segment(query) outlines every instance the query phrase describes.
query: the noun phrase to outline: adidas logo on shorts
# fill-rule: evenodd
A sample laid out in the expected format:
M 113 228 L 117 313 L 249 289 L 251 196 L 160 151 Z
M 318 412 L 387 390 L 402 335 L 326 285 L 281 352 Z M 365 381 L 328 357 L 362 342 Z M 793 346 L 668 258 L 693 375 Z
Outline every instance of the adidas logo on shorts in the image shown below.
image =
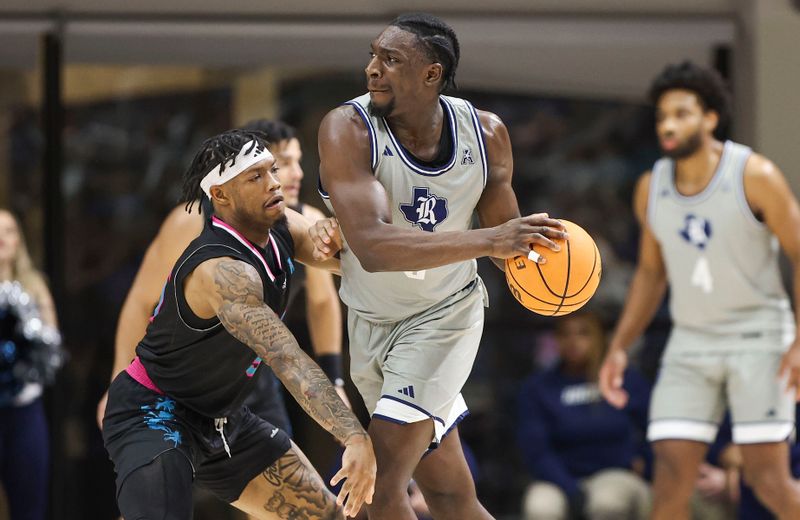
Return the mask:
M 398 392 L 410 397 L 415 398 L 413 385 L 409 385 L 409 386 L 399 389 Z

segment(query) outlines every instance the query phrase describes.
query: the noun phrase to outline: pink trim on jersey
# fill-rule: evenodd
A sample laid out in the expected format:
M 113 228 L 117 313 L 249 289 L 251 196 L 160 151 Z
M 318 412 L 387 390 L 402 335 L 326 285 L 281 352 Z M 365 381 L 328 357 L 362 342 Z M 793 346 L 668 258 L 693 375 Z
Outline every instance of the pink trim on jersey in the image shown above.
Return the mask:
M 161 395 L 165 395 L 165 393 L 158 388 L 150 378 L 145 368 L 141 362 L 138 356 L 136 356 L 133 361 L 125 370 L 131 377 L 143 386 Z
M 212 225 L 213 225 L 226 231 L 246 247 L 259 258 L 265 269 L 271 281 L 274 282 L 275 278 L 265 259 L 258 249 L 247 239 L 232 227 L 215 216 L 212 216 Z M 282 267 L 279 252 L 271 233 L 269 233 L 269 242 L 271 243 L 276 256 L 279 268 L 282 269 Z

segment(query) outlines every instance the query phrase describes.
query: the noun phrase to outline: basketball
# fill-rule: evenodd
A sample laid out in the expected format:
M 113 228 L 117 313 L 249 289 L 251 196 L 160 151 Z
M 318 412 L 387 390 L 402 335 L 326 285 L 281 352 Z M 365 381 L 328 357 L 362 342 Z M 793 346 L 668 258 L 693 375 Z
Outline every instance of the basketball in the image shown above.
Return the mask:
M 556 252 L 542 246 L 534 245 L 533 250 L 547 259 L 546 263 L 539 264 L 524 256 L 506 259 L 506 281 L 513 295 L 527 309 L 541 315 L 550 316 L 562 316 L 577 310 L 587 303 L 598 287 L 601 276 L 601 258 L 595 242 L 585 230 L 576 224 L 566 220 L 561 220 L 569 236 L 569 240 L 556 240 L 562 250 Z

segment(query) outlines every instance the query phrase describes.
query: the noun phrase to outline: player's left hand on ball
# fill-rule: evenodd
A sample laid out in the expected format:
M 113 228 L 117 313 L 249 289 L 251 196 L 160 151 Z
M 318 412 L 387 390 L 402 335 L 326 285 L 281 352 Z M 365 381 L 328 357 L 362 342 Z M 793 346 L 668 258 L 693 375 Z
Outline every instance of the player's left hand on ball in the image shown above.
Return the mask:
M 313 255 L 316 260 L 321 261 L 333 257 L 342 247 L 342 241 L 337 218 L 332 217 L 319 220 L 312 225 L 308 231 L 310 237 L 314 245 L 314 250 Z
M 345 450 L 342 457 L 342 467 L 331 480 L 331 485 L 335 487 L 341 480 L 345 481 L 337 498 L 337 504 L 344 509 L 345 517 L 354 517 L 360 510 L 364 503 L 372 503 L 374 491 L 377 467 L 374 453 L 371 441 L 368 435 L 364 433 L 351 436 L 345 443 Z
M 779 378 L 786 381 L 786 390 L 793 392 L 795 396 L 795 400 L 800 401 L 800 341 L 796 340 L 786 352 L 782 358 L 778 375 Z

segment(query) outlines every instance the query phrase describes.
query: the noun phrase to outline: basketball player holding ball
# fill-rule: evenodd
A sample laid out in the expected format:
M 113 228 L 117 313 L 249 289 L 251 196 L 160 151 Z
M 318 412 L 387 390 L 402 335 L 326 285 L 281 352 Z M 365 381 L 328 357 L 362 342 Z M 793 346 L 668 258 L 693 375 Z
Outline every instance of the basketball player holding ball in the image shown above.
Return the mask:
M 629 398 L 621 386 L 627 348 L 643 331 L 659 307 L 669 284 L 671 314 L 674 325 L 666 348 L 651 403 L 648 439 L 654 444 L 655 462 L 653 519 L 688 519 L 690 499 L 701 464 L 727 406 L 732 414 L 734 442 L 742 448 L 744 476 L 762 502 L 781 519 L 800 519 L 800 485 L 789 476 L 787 440 L 794 430 L 795 397 L 800 394 L 800 348 L 788 298 L 782 284 L 778 265 L 779 243 L 793 265 L 795 301 L 800 297 L 800 209 L 781 171 L 766 158 L 737 143 L 714 139 L 714 130 L 727 115 L 728 99 L 722 79 L 714 72 L 687 62 L 666 68 L 653 82 L 649 96 L 656 108 L 656 130 L 664 156 L 638 182 L 633 205 L 642 229 L 638 264 L 624 308 L 599 375 L 601 391 L 610 404 L 621 408 Z
M 470 373 L 482 333 L 485 290 L 477 274 L 475 258 L 486 256 L 502 259 L 530 253 L 532 243 L 558 250 L 553 240 L 567 237 L 560 223 L 544 214 L 521 217 L 511 183 L 513 164 L 508 132 L 497 115 L 477 110 L 466 100 L 440 95 L 445 88 L 453 86 L 460 48 L 454 31 L 440 19 L 423 13 L 399 16 L 372 42 L 366 72 L 369 93 L 336 108 L 323 119 L 319 133 L 321 192 L 339 219 L 320 221 L 313 236 L 320 253 L 332 256 L 339 248 L 339 228 L 346 242 L 341 250 L 343 278 L 340 295 L 349 308 L 348 320 L 352 377 L 372 417 L 368 430 L 375 446 L 378 469 L 375 494 L 368 511 L 371 520 L 415 520 L 406 489 L 413 475 L 436 520 L 463 520 L 492 518 L 478 501 L 458 436 L 457 424 L 468 412 L 460 391 Z M 477 210 L 482 229 L 470 230 L 473 213 Z

